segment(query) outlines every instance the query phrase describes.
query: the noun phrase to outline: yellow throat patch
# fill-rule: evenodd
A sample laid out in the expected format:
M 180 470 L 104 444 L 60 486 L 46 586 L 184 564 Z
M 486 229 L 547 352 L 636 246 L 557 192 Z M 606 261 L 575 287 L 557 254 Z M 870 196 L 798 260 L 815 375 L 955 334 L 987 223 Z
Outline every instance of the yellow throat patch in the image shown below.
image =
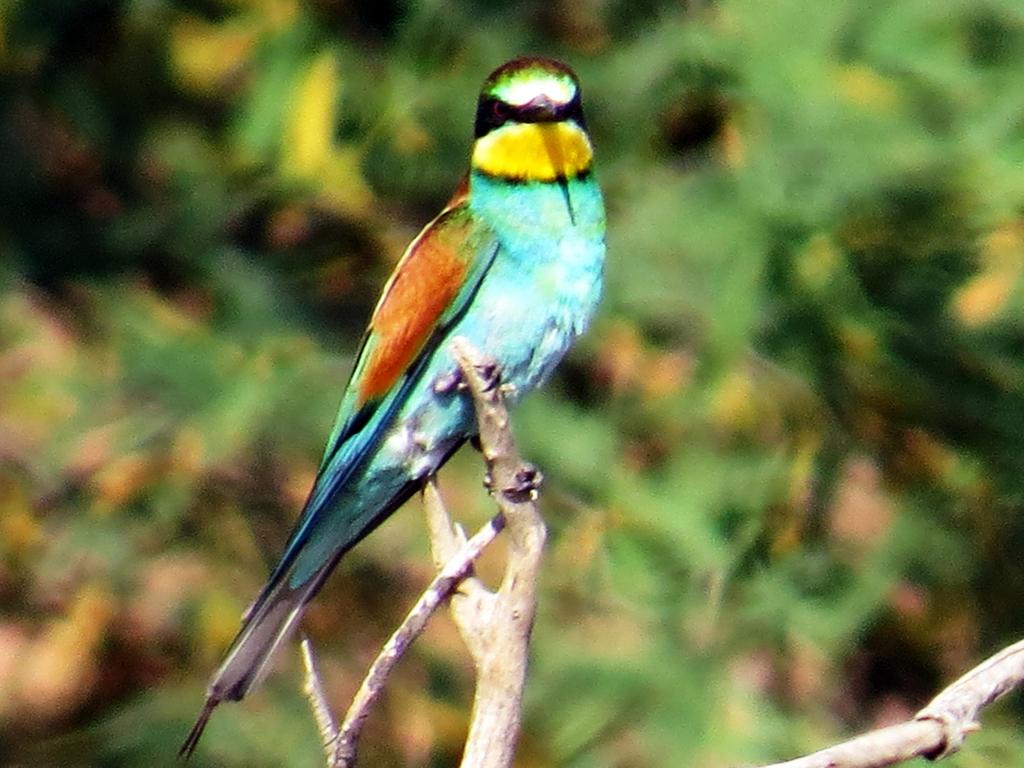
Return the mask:
M 476 140 L 472 157 L 472 166 L 488 175 L 518 181 L 553 181 L 560 178 L 572 178 L 590 169 L 592 157 L 592 148 L 586 133 L 572 121 L 556 123 L 508 123 Z

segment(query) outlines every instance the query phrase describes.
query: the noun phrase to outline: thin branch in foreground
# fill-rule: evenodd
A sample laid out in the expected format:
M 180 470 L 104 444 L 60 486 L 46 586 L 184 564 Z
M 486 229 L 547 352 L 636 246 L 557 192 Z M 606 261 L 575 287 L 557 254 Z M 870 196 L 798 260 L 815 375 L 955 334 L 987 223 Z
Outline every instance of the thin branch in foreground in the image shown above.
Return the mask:
M 867 733 L 840 744 L 800 758 L 763 767 L 768 768 L 883 768 L 917 757 L 934 760 L 943 758 L 959 750 L 967 735 L 980 729 L 978 718 L 982 709 L 1024 683 L 1024 639 L 1004 649 L 975 667 L 941 692 L 911 720 Z
M 413 640 L 423 632 L 430 617 L 447 598 L 471 569 L 475 560 L 504 527 L 500 516 L 496 516 L 475 534 L 434 579 L 396 631 L 391 636 L 369 669 L 339 729 L 330 764 L 333 768 L 348 768 L 354 765 L 359 735 L 371 709 L 378 699 L 390 674 Z
M 302 642 L 302 649 L 305 672 L 305 690 L 318 725 L 327 755 L 327 765 L 331 768 L 347 768 L 354 765 L 359 735 L 372 707 L 378 699 L 389 676 L 412 641 L 422 633 L 430 617 L 472 569 L 473 563 L 503 529 L 505 523 L 499 514 L 486 524 L 453 555 L 433 580 L 382 649 L 370 667 L 339 729 L 330 713 L 311 645 L 305 637 Z
M 321 743 L 328 755 L 333 754 L 334 744 L 337 738 L 338 728 L 326 698 L 314 651 L 311 643 L 307 637 L 303 636 L 300 645 L 305 674 L 304 691 L 310 703 L 321 739 Z

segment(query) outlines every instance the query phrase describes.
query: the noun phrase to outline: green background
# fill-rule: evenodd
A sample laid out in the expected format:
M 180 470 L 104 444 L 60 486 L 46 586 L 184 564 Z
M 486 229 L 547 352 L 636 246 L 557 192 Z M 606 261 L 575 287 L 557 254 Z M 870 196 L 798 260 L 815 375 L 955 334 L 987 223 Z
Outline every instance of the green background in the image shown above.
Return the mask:
M 214 667 L 282 545 L 312 479 L 366 316 L 403 247 L 446 200 L 466 168 L 477 89 L 491 68 L 524 51 L 562 57 L 579 71 L 610 220 L 606 295 L 597 321 L 550 384 L 513 414 L 522 450 L 549 478 L 542 501 L 550 529 L 519 766 L 729 766 L 792 757 L 866 728 L 910 716 L 949 680 L 1024 632 L 1024 288 L 1024 8 L 1015 0 L 800 0 L 483 2 L 300 0 L 10 0 L 0 3 L 0 764 L 146 766 L 170 764 Z M 418 503 L 409 505 L 347 557 L 307 616 L 333 707 L 342 712 L 371 657 L 432 575 Z M 405 660 L 363 735 L 363 766 L 443 766 L 457 761 L 472 693 L 472 671 L 448 616 L 439 615 Z M 313 766 L 322 760 L 293 648 L 258 695 L 217 711 L 194 765 Z M 950 766 L 1024 765 L 1023 709 L 1014 701 L 995 707 Z M 477 456 L 466 451 L 441 474 L 449 507 L 471 527 L 490 515 Z M 491 555 L 480 570 L 493 579 L 501 559 Z

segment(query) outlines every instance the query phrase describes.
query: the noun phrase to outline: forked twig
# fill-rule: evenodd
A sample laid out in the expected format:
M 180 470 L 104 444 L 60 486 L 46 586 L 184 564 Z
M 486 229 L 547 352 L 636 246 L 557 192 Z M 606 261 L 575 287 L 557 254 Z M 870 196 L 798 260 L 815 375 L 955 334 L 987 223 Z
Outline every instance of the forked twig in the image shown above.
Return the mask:
M 349 768 L 355 764 L 359 735 L 393 668 L 436 610 L 446 600 L 452 597 L 452 613 L 477 668 L 477 683 L 471 722 L 462 766 L 497 768 L 510 765 L 519 731 L 522 694 L 525 678 L 528 645 L 536 604 L 536 585 L 546 531 L 536 503 L 539 473 L 520 459 L 513 442 L 497 368 L 459 338 L 451 344 L 476 410 L 481 447 L 488 470 L 489 485 L 500 512 L 468 541 L 458 526 L 453 524 L 432 478 L 423 490 L 433 557 L 439 572 L 373 662 L 339 728 L 330 713 L 311 646 L 303 640 L 303 657 L 306 673 L 305 688 L 324 743 L 328 768 Z M 506 526 L 510 540 L 505 576 L 497 592 L 491 592 L 471 576 L 475 559 Z
M 372 663 L 339 728 L 330 713 L 316 665 L 314 653 L 307 639 L 303 639 L 302 647 L 306 681 L 304 688 L 315 716 L 328 757 L 328 765 L 332 768 L 345 768 L 355 764 L 357 742 L 363 725 L 392 671 L 413 640 L 421 634 L 431 616 L 472 569 L 473 563 L 504 527 L 504 522 L 500 515 L 496 515 L 465 543 L 436 576 Z

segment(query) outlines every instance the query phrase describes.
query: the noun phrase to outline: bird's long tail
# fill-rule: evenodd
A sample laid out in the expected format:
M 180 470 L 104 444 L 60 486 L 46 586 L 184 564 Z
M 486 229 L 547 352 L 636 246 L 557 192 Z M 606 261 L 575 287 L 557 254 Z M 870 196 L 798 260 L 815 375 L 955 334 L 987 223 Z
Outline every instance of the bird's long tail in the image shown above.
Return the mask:
M 303 567 L 301 553 L 310 542 L 307 529 L 300 526 L 286 548 L 286 554 L 273 572 L 267 585 L 243 617 L 242 626 L 225 658 L 208 685 L 206 699 L 198 717 L 179 750 L 179 756 L 186 758 L 194 751 L 214 709 L 223 701 L 239 701 L 261 681 L 276 650 L 296 628 L 306 606 L 317 594 L 341 557 L 422 487 L 425 477 L 405 478 L 400 485 L 391 489 L 386 502 L 380 505 L 372 516 L 348 528 L 333 541 L 335 548 L 332 555 L 297 585 L 291 584 L 295 569 Z M 437 466 L 442 464 L 461 446 L 465 438 L 451 441 Z M 320 536 L 328 533 L 321 529 Z
M 237 701 L 242 699 L 250 689 L 261 681 L 276 650 L 291 634 L 299 622 L 306 606 L 318 592 L 344 552 L 340 550 L 336 555 L 314 572 L 307 580 L 297 587 L 290 586 L 288 577 L 284 573 L 261 594 L 243 617 L 243 625 L 221 665 L 210 680 L 203 708 L 179 750 L 179 756 L 187 758 L 194 750 L 214 709 L 223 701 Z
M 179 750 L 179 756 L 186 758 L 194 751 L 214 709 L 223 701 L 239 701 L 261 681 L 275 652 L 296 628 L 308 603 L 314 598 L 343 555 L 413 495 L 422 485 L 422 477 L 407 480 L 391 494 L 389 500 L 378 508 L 375 514 L 359 524 L 352 526 L 334 542 L 335 548 L 331 556 L 298 584 L 292 584 L 295 568 L 301 568 L 303 546 L 292 547 L 275 569 L 266 586 L 244 615 L 240 631 L 208 685 L 206 699 L 198 717 Z M 453 445 L 444 459 L 458 448 L 462 441 Z M 306 545 L 310 539 L 301 539 Z

